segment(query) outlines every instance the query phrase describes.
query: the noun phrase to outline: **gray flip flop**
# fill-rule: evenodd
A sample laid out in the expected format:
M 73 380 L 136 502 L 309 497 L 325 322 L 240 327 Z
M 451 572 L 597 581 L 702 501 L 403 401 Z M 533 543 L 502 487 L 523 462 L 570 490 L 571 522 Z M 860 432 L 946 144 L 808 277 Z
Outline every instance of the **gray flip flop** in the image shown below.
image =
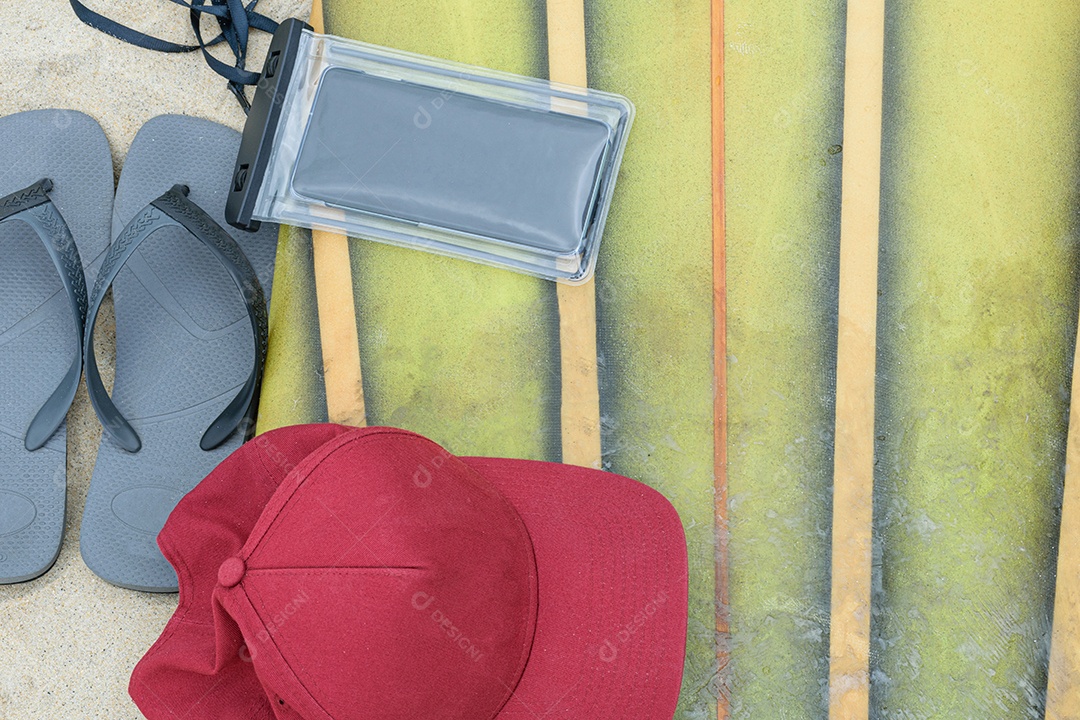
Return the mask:
M 96 122 L 82 113 L 64 110 L 37 110 L 0 118 L 0 196 L 0 298 L 0 558 L 0 584 L 28 581 L 46 572 L 58 557 L 64 531 L 66 495 L 66 414 L 79 384 L 82 362 L 81 333 L 87 307 L 84 269 L 108 244 L 113 184 L 111 153 L 104 133 Z
M 93 405 L 106 430 L 98 453 L 82 521 L 81 552 L 87 566 L 106 581 L 126 588 L 154 592 L 176 592 L 176 573 L 158 550 L 155 538 L 177 502 L 244 440 L 257 396 L 266 342 L 266 309 L 276 249 L 277 227 L 269 224 L 256 233 L 227 227 L 224 209 L 241 134 L 209 121 L 181 116 L 161 116 L 146 123 L 133 141 L 119 180 L 114 207 L 113 240 L 91 292 L 84 347 L 87 385 Z M 93 325 L 101 299 L 112 284 L 116 318 L 116 353 L 114 391 L 111 400 L 100 380 L 93 352 Z

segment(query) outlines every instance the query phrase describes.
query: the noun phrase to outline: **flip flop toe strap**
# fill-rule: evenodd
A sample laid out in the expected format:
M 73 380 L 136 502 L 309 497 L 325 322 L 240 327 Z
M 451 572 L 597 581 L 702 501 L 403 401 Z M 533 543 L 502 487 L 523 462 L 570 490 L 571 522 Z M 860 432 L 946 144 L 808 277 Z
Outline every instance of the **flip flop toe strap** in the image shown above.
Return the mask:
M 244 301 L 255 340 L 254 366 L 240 391 L 203 434 L 200 445 L 203 450 L 210 450 L 222 444 L 253 412 L 262 374 L 267 345 L 268 323 L 264 291 L 248 259 L 234 239 L 204 211 L 189 199 L 187 186 L 177 185 L 149 204 L 132 219 L 111 245 L 99 272 L 91 297 L 84 340 L 87 385 L 92 404 L 106 431 L 126 450 L 137 453 L 141 448 L 141 440 L 132 426 L 114 404 L 101 380 L 93 347 L 94 325 L 104 296 L 123 266 L 140 245 L 153 233 L 164 227 L 181 227 L 207 246 L 229 273 Z
M 53 186 L 47 178 L 0 199 L 0 223 L 17 220 L 29 225 L 37 234 L 45 246 L 62 281 L 73 316 L 77 338 L 75 357 L 65 376 L 28 426 L 24 440 L 25 447 L 30 451 L 37 450 L 45 444 L 64 420 L 76 393 L 82 369 L 82 340 L 87 308 L 86 282 L 81 259 L 69 228 L 49 196 Z

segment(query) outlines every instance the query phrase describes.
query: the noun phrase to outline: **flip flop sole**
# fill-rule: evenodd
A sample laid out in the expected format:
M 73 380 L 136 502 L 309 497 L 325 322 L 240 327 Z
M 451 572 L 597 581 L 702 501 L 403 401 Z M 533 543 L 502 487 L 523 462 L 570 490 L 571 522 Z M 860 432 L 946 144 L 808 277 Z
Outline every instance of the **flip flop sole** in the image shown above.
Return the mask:
M 65 375 L 76 353 L 76 329 L 62 281 L 40 238 L 29 225 L 13 219 L 0 225 L 0 396 L 4 399 L 0 406 L 0 584 L 28 581 L 48 571 L 58 556 L 64 531 L 66 494 L 66 429 L 63 424 L 44 446 L 34 452 L 26 450 L 23 437 L 31 421 Z M 108 244 L 113 180 L 110 148 L 101 127 L 85 114 L 64 110 L 35 110 L 0 118 L 0 196 L 13 193 L 47 177 L 54 183 L 49 196 L 71 230 L 85 267 L 90 265 Z
M 254 359 L 254 343 L 244 306 L 235 284 L 208 248 L 180 228 L 165 228 L 155 233 L 132 255 L 113 283 L 117 342 L 113 400 L 142 439 L 142 450 L 129 454 L 106 434 L 100 447 L 83 516 L 81 550 L 86 564 L 105 581 L 127 588 L 155 592 L 177 591 L 176 575 L 157 547 L 156 536 L 177 501 L 243 442 L 244 428 L 212 452 L 199 449 L 199 438 L 246 381 Z M 191 198 L 235 238 L 251 262 L 269 298 L 278 227 L 266 225 L 256 234 L 230 228 L 224 221 L 224 204 L 240 137 L 236 131 L 207 121 L 183 116 L 163 116 L 150 120 L 138 133 L 129 151 L 118 185 L 113 222 L 114 236 L 146 205 L 177 183 L 189 186 Z

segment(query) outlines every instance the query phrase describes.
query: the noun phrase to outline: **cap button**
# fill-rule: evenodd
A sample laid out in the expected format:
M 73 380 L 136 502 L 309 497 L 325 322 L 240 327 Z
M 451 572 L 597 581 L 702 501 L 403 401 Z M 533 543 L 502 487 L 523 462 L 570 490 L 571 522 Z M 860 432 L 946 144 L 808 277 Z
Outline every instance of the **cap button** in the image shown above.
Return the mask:
M 219 584 L 226 588 L 230 588 L 238 584 L 242 579 L 246 570 L 245 562 L 240 557 L 230 557 L 223 562 L 219 568 L 218 575 L 218 580 Z

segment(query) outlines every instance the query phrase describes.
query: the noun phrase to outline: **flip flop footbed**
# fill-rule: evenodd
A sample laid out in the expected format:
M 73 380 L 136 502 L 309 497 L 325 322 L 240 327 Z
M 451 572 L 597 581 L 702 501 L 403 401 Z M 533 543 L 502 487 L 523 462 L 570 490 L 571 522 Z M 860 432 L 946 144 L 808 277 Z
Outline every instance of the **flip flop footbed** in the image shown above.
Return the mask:
M 0 456 L 0 583 L 30 580 L 46 571 L 58 556 L 64 529 L 66 494 L 66 428 L 62 425 L 43 447 L 31 452 L 24 447 L 24 436 L 31 421 L 65 375 L 77 352 L 77 330 L 62 280 L 39 235 L 27 224 L 14 217 L 0 224 Z M 6 196 L 47 178 L 53 182 L 49 196 L 72 233 L 84 265 L 89 267 L 108 245 L 113 191 L 112 159 L 107 140 L 98 123 L 82 113 L 63 110 L 36 110 L 0 118 L 0 196 Z
M 99 450 L 83 518 L 81 545 L 84 560 L 100 577 L 120 586 L 149 591 L 175 591 L 175 573 L 159 552 L 155 537 L 178 500 L 243 441 L 243 427 L 215 451 L 202 451 L 199 438 L 246 381 L 254 361 L 254 340 L 245 307 L 235 283 L 209 249 L 181 228 L 171 227 L 154 232 L 133 254 L 112 284 L 116 318 L 116 367 L 113 401 L 142 439 L 142 449 L 129 454 L 106 434 Z M 227 227 L 223 210 L 241 135 L 233 130 L 201 119 L 163 115 L 148 122 L 138 133 L 127 156 L 117 189 L 112 230 L 114 238 L 143 207 L 177 183 L 190 187 L 190 198 L 230 233 L 250 260 L 269 299 L 278 228 L 267 224 L 256 234 Z

